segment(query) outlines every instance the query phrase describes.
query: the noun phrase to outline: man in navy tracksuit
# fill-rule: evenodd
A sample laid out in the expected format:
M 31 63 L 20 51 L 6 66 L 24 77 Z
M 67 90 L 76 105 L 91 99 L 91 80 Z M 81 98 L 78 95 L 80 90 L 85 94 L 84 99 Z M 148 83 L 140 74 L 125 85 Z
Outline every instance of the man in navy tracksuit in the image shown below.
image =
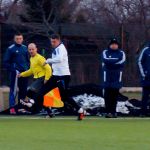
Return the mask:
M 6 68 L 10 71 L 10 89 L 9 100 L 10 110 L 10 114 L 16 114 L 16 112 L 14 108 L 15 104 L 15 96 L 16 98 L 15 90 L 18 88 L 16 88 L 18 85 L 19 91 L 18 96 L 18 100 L 19 106 L 20 104 L 19 100 L 22 99 L 23 99 L 26 97 L 27 87 L 28 82 L 27 78 L 21 78 L 17 79 L 16 76 L 17 72 L 20 73 L 25 71 L 28 70 L 29 66 L 29 62 L 28 51 L 26 46 L 22 44 L 23 42 L 23 35 L 19 33 L 18 33 L 14 35 L 14 44 L 13 44 L 10 46 L 8 48 L 5 55 L 4 60 L 4 64 Z M 15 81 L 18 80 L 18 82 Z M 17 85 L 16 84 L 17 82 Z
M 138 66 L 140 71 L 141 77 L 141 82 L 143 90 L 142 97 L 142 110 L 141 114 L 142 116 L 146 116 L 147 114 L 147 108 L 150 92 L 150 46 L 146 47 L 145 47 L 142 51 L 139 57 L 138 62 Z
M 102 56 L 103 74 L 103 78 L 104 94 L 106 113 L 106 117 L 110 118 L 112 117 L 116 117 L 116 110 L 117 100 L 119 92 L 119 90 L 122 86 L 122 77 L 123 69 L 126 58 L 125 53 L 120 49 L 119 48 L 119 44 L 117 40 L 116 39 L 112 39 L 109 44 L 109 45 L 107 49 L 103 51 Z

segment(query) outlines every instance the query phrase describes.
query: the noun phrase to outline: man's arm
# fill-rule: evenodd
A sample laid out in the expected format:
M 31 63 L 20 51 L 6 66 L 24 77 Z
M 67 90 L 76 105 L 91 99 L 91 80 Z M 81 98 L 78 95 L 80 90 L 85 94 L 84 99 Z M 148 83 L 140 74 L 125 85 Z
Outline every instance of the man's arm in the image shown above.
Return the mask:
M 104 64 L 108 65 L 112 65 L 117 63 L 118 61 L 119 63 L 119 58 L 108 57 L 107 54 L 107 50 L 104 50 L 102 54 L 102 60 Z
M 20 77 L 27 77 L 33 75 L 33 73 L 31 69 L 30 67 L 30 69 L 26 71 L 21 73 L 19 76 Z
M 147 47 L 143 49 L 139 57 L 138 61 L 138 65 L 140 73 L 143 78 L 145 78 L 144 67 L 143 68 L 143 63 L 145 56 L 145 51 L 149 48 Z
M 124 52 L 125 51 L 121 51 L 122 55 L 120 57 L 119 61 L 114 64 L 119 65 L 123 65 L 124 64 L 126 60 L 126 56 Z
M 42 65 L 45 63 L 45 58 L 41 57 L 39 60 L 39 65 L 43 67 L 44 67 L 45 71 L 45 81 L 48 81 L 52 75 L 52 70 L 50 66 L 49 65 L 49 64 Z
M 64 48 L 60 48 L 62 49 L 58 48 L 56 51 L 56 57 L 54 58 L 50 58 L 46 60 L 46 63 L 51 64 L 55 63 L 59 63 L 63 61 L 63 57 L 65 50 Z
M 16 66 L 12 66 L 10 62 L 10 61 L 12 57 L 12 55 L 9 47 L 6 51 L 6 54 L 5 52 L 3 63 L 5 68 L 6 67 L 8 69 L 14 69 L 12 67 L 16 68 L 14 67 Z

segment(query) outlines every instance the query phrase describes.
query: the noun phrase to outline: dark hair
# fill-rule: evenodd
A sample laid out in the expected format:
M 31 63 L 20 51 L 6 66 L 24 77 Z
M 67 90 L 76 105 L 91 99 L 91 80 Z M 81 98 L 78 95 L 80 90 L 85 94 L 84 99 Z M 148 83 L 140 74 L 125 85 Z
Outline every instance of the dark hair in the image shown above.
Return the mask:
M 50 39 L 55 39 L 60 40 L 60 35 L 58 34 L 52 34 L 50 37 Z
M 16 36 L 23 36 L 23 34 L 19 32 L 17 32 L 13 35 Z

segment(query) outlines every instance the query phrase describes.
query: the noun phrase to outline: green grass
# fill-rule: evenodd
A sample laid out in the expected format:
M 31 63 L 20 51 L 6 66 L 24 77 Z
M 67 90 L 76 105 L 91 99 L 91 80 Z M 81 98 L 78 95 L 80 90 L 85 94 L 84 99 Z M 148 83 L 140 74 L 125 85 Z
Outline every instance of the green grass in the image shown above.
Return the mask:
M 138 92 L 125 92 L 122 94 L 126 96 L 130 99 L 137 99 L 141 100 L 142 93 Z
M 79 122 L 74 119 L 76 118 L 70 119 L 58 119 L 58 117 L 55 119 L 31 119 L 31 117 L 23 118 L 19 117 L 15 118 L 6 118 L 0 117 L 0 149 L 3 150 L 13 150 L 11 149 L 18 150 L 150 150 L 150 119 L 136 119 L 132 118 L 120 119 L 116 119 L 92 118 L 90 119 L 88 118 L 83 121 Z

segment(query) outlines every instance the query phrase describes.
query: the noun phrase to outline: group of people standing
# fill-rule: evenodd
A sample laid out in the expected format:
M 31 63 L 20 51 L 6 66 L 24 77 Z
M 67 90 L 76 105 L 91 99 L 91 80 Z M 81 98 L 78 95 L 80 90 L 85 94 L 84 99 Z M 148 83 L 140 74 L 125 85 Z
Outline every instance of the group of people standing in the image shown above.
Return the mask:
M 10 105 L 10 114 L 15 114 L 17 113 L 15 107 L 14 109 L 15 103 L 15 98 L 14 94 L 16 79 L 17 76 L 18 80 L 18 86 L 19 90 L 18 103 L 18 109 L 23 106 L 21 105 L 32 108 L 32 110 L 37 112 L 43 107 L 43 103 L 44 95 L 46 94 L 53 89 L 57 87 L 59 87 L 61 96 L 63 101 L 69 101 L 69 103 L 73 104 L 76 108 L 78 112 L 78 120 L 82 120 L 84 112 L 84 110 L 78 106 L 75 102 L 67 98 L 66 97 L 67 93 L 66 90 L 68 87 L 70 80 L 71 73 L 70 72 L 68 60 L 68 54 L 66 49 L 64 45 L 61 41 L 60 36 L 56 34 L 53 34 L 50 38 L 51 45 L 53 50 L 52 51 L 52 58 L 46 59 L 38 53 L 38 51 L 37 47 L 35 43 L 30 43 L 27 48 L 23 43 L 23 35 L 19 33 L 14 35 L 14 44 L 8 47 L 4 60 L 4 63 L 10 72 L 11 77 L 10 80 L 10 93 L 9 97 Z M 26 77 L 32 76 L 32 74 L 34 79 L 31 85 L 29 87 L 28 84 L 28 78 Z M 53 115 L 51 108 L 46 108 L 49 117 L 52 117 Z M 29 58 L 28 53 L 30 56 L 30 61 Z
M 52 57 L 47 59 L 47 60 L 42 56 L 38 53 L 38 49 L 36 43 L 30 43 L 27 48 L 23 43 L 23 36 L 20 32 L 14 35 L 14 44 L 8 47 L 6 54 L 4 58 L 4 63 L 7 68 L 10 72 L 10 93 L 9 97 L 10 107 L 10 114 L 16 114 L 18 110 L 22 107 L 22 105 L 30 108 L 34 111 L 38 111 L 42 109 L 44 96 L 46 94 L 53 89 L 57 87 L 59 88 L 62 99 L 64 102 L 67 101 L 73 105 L 76 109 L 78 113 L 78 120 L 82 120 L 86 112 L 85 110 L 76 104 L 76 102 L 68 98 L 67 97 L 67 90 L 71 77 L 68 60 L 68 56 L 67 49 L 61 41 L 59 34 L 53 34 L 50 38 L 51 45 L 52 49 Z M 126 56 L 123 50 L 120 49 L 120 45 L 118 41 L 114 37 L 110 42 L 107 49 L 105 49 L 102 53 L 103 82 L 105 103 L 106 111 L 106 117 L 110 118 L 117 117 L 116 111 L 116 107 L 119 90 L 122 86 L 122 78 L 124 65 L 126 60 Z M 139 69 L 141 73 L 143 89 L 142 110 L 142 115 L 146 115 L 146 109 L 149 96 L 150 92 L 150 57 L 150 48 L 146 47 L 142 52 L 139 58 Z M 19 89 L 18 96 L 18 107 L 17 111 L 14 107 L 15 105 L 15 98 L 14 94 L 16 83 L 16 77 L 18 81 L 17 85 Z M 34 79 L 32 84 L 28 86 L 28 77 L 32 75 Z M 53 117 L 53 114 L 51 108 L 46 108 L 49 117 Z M 30 54 L 30 59 L 28 58 Z
M 106 117 L 108 118 L 112 118 L 117 117 L 116 111 L 117 99 L 119 94 L 119 90 L 122 86 L 122 78 L 124 66 L 126 60 L 126 56 L 123 50 L 120 49 L 120 45 L 118 41 L 116 39 L 112 39 L 109 44 L 107 49 L 102 52 L 102 57 L 103 75 L 103 79 L 104 95 L 106 111 Z M 150 99 L 150 52 L 150 46 L 148 46 L 143 49 L 142 50 L 139 56 L 137 65 L 138 65 L 139 70 L 141 79 L 142 93 L 142 99 L 141 112 L 140 116 L 144 117 L 149 115 L 148 112 L 148 103 Z

